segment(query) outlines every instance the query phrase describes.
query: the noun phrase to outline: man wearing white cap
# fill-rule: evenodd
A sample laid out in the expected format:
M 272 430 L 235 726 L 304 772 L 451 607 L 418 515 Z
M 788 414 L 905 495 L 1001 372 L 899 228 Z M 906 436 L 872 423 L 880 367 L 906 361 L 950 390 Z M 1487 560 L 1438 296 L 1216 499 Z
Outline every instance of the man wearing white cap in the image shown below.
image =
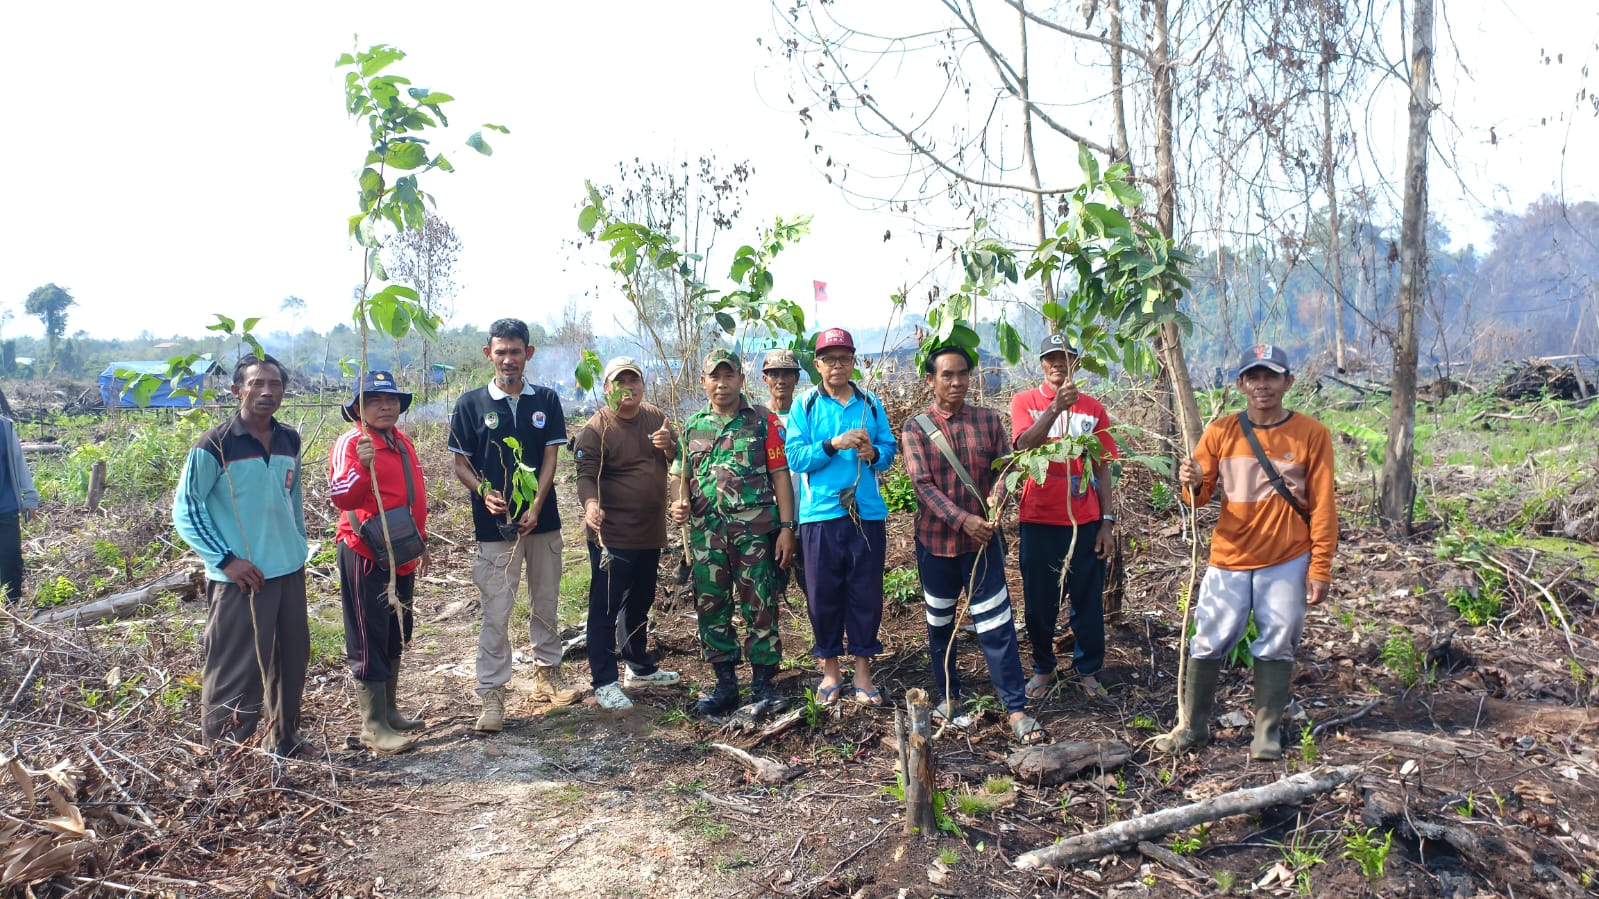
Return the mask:
M 618 644 L 628 687 L 677 684 L 680 675 L 660 668 L 647 648 L 648 616 L 655 597 L 660 552 L 667 542 L 666 511 L 668 467 L 675 455 L 676 438 L 661 409 L 643 401 L 643 371 L 633 357 L 619 356 L 607 362 L 602 380 L 608 403 L 590 417 L 575 441 L 577 492 L 582 507 L 591 569 L 587 631 L 587 649 L 595 700 L 601 707 L 614 710 L 629 708 L 633 703 L 618 684 Z

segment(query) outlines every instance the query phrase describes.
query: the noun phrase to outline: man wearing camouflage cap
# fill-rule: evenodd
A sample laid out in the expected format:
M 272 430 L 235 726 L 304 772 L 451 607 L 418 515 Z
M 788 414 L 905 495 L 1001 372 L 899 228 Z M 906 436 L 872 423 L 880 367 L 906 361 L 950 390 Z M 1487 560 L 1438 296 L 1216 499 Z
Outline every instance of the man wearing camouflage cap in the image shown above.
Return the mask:
M 768 407 L 786 427 L 801 371 L 797 357 L 793 350 L 784 348 L 771 350 L 765 355 L 762 365 L 762 378 L 768 393 Z M 785 596 L 791 576 L 798 586 L 803 598 L 807 590 L 803 562 L 797 540 L 792 565 L 776 567 L 777 585 L 775 596 Z M 794 488 L 796 510 L 802 503 L 803 479 L 791 478 Z
M 717 349 L 705 356 L 701 379 L 710 405 L 689 417 L 683 427 L 683 447 L 672 467 L 672 495 L 686 498 L 672 502 L 671 516 L 678 525 L 694 519 L 691 540 L 693 585 L 704 656 L 716 669 L 717 687 L 693 707 L 698 715 L 723 714 L 738 705 L 737 665 L 741 656 L 740 642 L 732 623 L 735 597 L 748 630 L 742 647 L 752 666 L 752 692 L 755 702 L 777 702 L 782 698 L 773 682 L 782 656 L 776 616 L 774 562 L 782 567 L 791 563 L 795 540 L 795 508 L 784 446 L 785 436 L 782 420 L 763 406 L 752 406 L 743 395 L 744 377 L 740 357 L 727 349 Z

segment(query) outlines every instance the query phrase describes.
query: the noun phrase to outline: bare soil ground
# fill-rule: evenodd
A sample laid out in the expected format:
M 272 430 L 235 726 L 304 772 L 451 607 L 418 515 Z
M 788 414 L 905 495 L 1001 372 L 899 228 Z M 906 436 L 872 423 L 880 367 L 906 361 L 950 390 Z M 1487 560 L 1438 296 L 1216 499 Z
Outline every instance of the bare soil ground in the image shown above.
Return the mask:
M 319 661 L 307 696 L 306 727 L 333 750 L 327 760 L 281 762 L 248 747 L 211 753 L 198 747 L 193 700 L 162 692 L 197 667 L 196 645 L 177 636 L 202 613 L 190 602 L 158 619 L 70 630 L 19 623 L 0 653 L 0 750 L 11 762 L 0 797 L 0 884 L 8 895 L 549 896 L 731 897 L 736 896 L 1198 896 L 1222 892 L 1328 896 L 1594 896 L 1599 812 L 1599 619 L 1593 566 L 1535 549 L 1491 549 L 1507 583 L 1505 613 L 1490 626 L 1466 626 L 1443 597 L 1473 584 L 1463 563 L 1440 557 L 1428 536 L 1396 543 L 1371 526 L 1350 489 L 1331 602 L 1311 612 L 1295 685 L 1288 758 L 1272 765 L 1247 761 L 1249 671 L 1224 673 L 1217 714 L 1240 713 L 1207 750 L 1178 759 L 1154 753 L 1146 742 L 1174 719 L 1179 603 L 1190 576 L 1190 540 L 1178 510 L 1150 505 L 1152 475 L 1130 466 L 1125 486 L 1123 607 L 1109 630 L 1108 698 L 1089 697 L 1068 684 L 1035 712 L 1055 740 L 1120 740 L 1135 748 L 1128 764 L 1052 787 L 999 781 L 1014 745 L 998 711 L 984 711 L 968 732 L 945 731 L 938 743 L 940 778 L 958 834 L 904 836 L 891 711 L 852 705 L 765 739 L 685 715 L 696 685 L 709 682 L 688 603 L 674 597 L 659 603 L 651 642 L 685 686 L 632 691 L 634 709 L 614 714 L 588 704 L 558 709 L 524 700 L 531 668 L 518 664 L 508 727 L 493 737 L 475 733 L 472 691 L 477 612 L 468 544 L 447 545 L 419 593 L 419 633 L 406 657 L 402 704 L 428 717 L 418 751 L 386 759 L 345 745 L 357 724 L 349 676 L 337 661 Z M 1361 765 L 1358 780 L 1297 806 L 1219 820 L 1187 850 L 1202 878 L 1124 851 L 1058 870 L 1018 871 L 1011 860 L 1059 838 L 1324 765 Z M 931 682 L 920 598 L 888 604 L 877 677 L 891 701 Z M 786 664 L 779 684 L 799 705 L 815 682 L 803 602 L 792 589 L 782 620 Z M 710 743 L 727 742 L 801 770 L 782 786 L 759 785 Z M 80 513 L 50 509 L 69 543 L 96 526 L 159 530 L 157 513 L 94 525 Z M 1394 835 L 1381 875 L 1369 879 L 1349 850 L 1361 833 Z M 440 461 L 429 469 L 442 535 L 458 542 L 468 529 L 447 524 L 458 500 Z M 958 659 L 969 689 L 987 691 L 981 653 L 963 637 Z M 337 616 L 337 590 L 324 568 L 311 576 L 317 614 Z M 890 569 L 910 564 L 909 518 L 891 521 Z M 84 683 L 110 697 L 131 680 L 146 691 L 123 705 L 87 701 Z M 568 656 L 567 679 L 588 682 L 581 650 Z M 567 570 L 588 567 L 576 537 L 568 541 Z M 568 526 L 576 520 L 570 482 L 558 486 Z M 1592 471 L 1567 497 L 1599 492 Z M 62 550 L 48 564 L 68 566 L 75 553 Z M 1215 514 L 1201 511 L 1201 535 Z

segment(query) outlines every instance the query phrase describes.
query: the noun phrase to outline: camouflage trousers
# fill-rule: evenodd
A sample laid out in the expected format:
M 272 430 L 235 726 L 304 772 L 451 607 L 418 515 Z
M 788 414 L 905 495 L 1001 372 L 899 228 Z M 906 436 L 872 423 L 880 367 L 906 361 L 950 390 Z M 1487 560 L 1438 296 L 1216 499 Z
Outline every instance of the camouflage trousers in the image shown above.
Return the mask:
M 777 582 L 772 556 L 772 541 L 769 535 L 751 535 L 736 527 L 731 531 L 713 519 L 703 519 L 691 533 L 695 603 L 704 658 L 710 662 L 737 662 L 741 659 L 739 634 L 734 622 L 735 607 L 744 620 L 746 634 L 742 642 L 743 654 L 752 665 L 778 665 L 781 660 L 781 644 L 777 626 Z

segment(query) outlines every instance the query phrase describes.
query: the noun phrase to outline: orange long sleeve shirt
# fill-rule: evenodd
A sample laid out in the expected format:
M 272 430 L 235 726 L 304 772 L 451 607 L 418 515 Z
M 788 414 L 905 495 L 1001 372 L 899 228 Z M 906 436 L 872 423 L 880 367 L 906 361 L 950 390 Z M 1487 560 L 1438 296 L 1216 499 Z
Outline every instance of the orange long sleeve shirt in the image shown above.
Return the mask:
M 1208 425 L 1193 455 L 1204 473 L 1197 504 L 1208 504 L 1220 481 L 1223 494 L 1220 519 L 1213 534 L 1210 563 L 1223 570 L 1250 570 L 1273 566 L 1310 552 L 1309 579 L 1328 582 L 1338 535 L 1332 440 L 1327 428 L 1309 415 L 1294 413 L 1278 425 L 1254 428 L 1258 440 L 1292 494 L 1310 514 L 1309 524 L 1277 493 L 1244 436 L 1236 415 L 1229 415 Z M 1185 487 L 1184 500 L 1196 501 Z

